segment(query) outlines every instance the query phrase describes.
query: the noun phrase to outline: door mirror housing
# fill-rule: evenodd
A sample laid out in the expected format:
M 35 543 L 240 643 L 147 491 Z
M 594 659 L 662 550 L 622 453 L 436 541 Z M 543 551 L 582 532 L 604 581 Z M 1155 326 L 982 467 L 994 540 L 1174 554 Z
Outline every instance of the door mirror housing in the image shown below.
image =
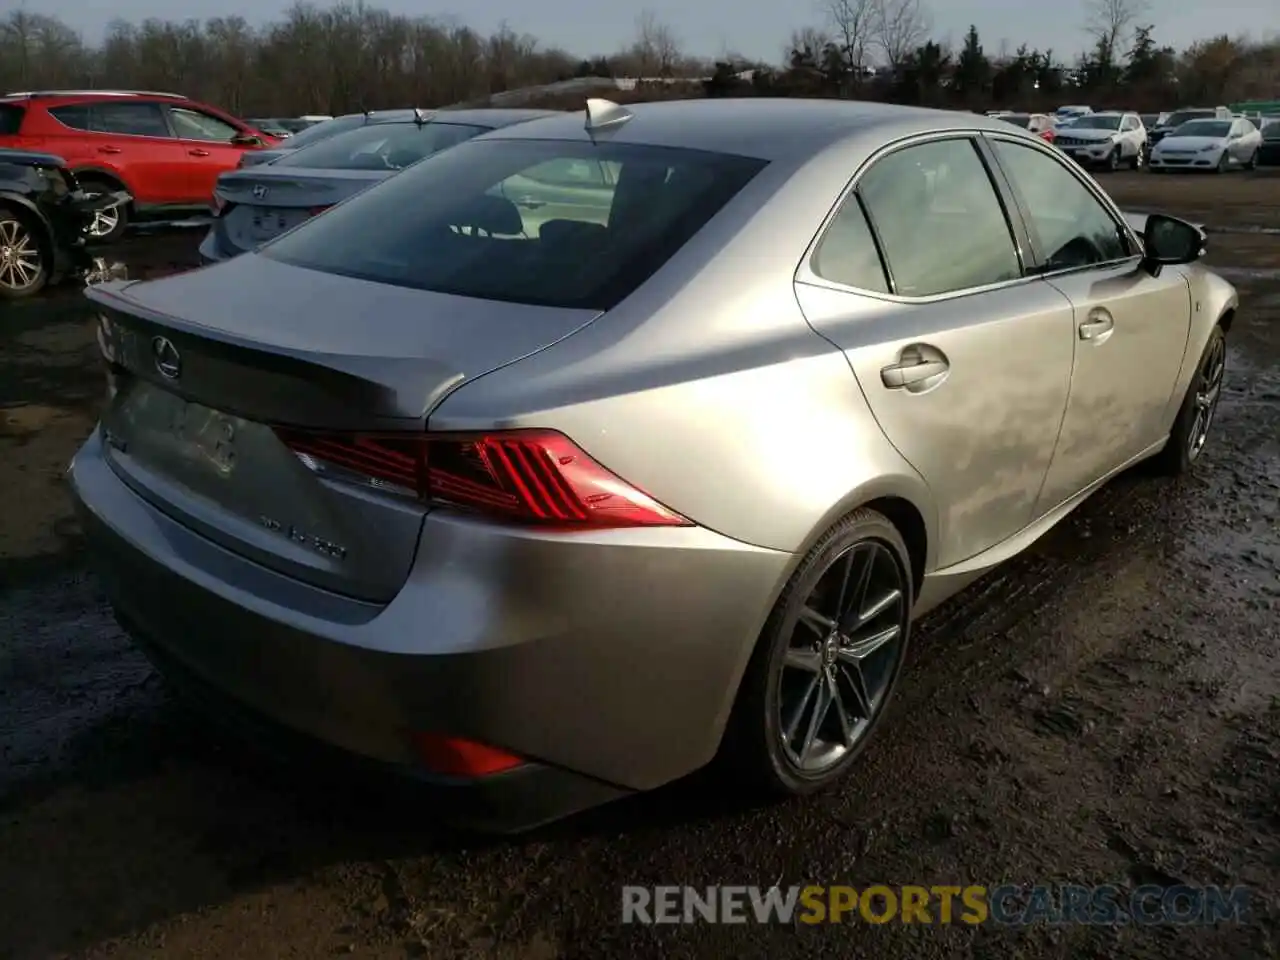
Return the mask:
M 242 133 L 233 136 L 230 141 L 230 145 L 238 147 L 254 148 L 264 146 L 265 142 L 260 137 L 250 134 Z
M 1206 233 L 1199 227 L 1182 219 L 1160 214 L 1153 214 L 1147 217 L 1143 232 L 1144 266 L 1156 277 L 1164 265 L 1177 265 L 1195 262 L 1204 255 L 1207 243 Z

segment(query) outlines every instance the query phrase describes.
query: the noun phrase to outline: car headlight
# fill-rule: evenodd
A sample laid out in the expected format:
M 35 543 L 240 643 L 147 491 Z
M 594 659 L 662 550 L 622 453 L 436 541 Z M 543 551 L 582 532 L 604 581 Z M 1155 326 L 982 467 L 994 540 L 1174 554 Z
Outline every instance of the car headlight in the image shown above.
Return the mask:
M 1221 145 L 1211 145 L 1200 148 L 1199 153 L 1209 153 L 1217 151 L 1222 149 Z

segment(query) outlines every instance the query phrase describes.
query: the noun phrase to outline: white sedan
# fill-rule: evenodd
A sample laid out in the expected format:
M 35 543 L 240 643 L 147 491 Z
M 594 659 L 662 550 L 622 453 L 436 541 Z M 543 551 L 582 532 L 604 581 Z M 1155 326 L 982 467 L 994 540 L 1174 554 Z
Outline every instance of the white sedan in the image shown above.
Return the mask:
M 1252 122 L 1243 118 L 1230 119 L 1207 119 L 1193 120 L 1183 124 L 1159 141 L 1154 148 L 1149 159 L 1149 169 L 1154 172 L 1176 169 L 1212 170 L 1221 173 L 1233 167 L 1252 169 L 1256 167 L 1262 143 L 1261 133 Z

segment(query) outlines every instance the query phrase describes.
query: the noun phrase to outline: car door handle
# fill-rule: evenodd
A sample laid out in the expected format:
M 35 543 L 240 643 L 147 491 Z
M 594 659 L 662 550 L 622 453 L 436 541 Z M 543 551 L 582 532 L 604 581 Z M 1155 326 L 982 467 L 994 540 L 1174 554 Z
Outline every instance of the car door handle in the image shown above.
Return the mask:
M 98 148 L 98 152 L 102 154 L 113 155 L 122 153 L 121 148 L 113 146 L 103 146 Z
M 1090 314 L 1088 319 L 1078 326 L 1080 340 L 1095 340 L 1102 337 L 1113 329 L 1114 321 L 1110 314 L 1103 312 L 1095 312 Z
M 950 368 L 949 362 L 936 350 L 913 346 L 903 350 L 898 362 L 882 368 L 881 377 L 883 384 L 890 389 L 907 389 L 925 384 L 946 374 Z
M 189 155 L 196 157 L 206 157 L 210 156 L 210 152 L 208 150 L 198 149 L 191 149 L 188 151 Z

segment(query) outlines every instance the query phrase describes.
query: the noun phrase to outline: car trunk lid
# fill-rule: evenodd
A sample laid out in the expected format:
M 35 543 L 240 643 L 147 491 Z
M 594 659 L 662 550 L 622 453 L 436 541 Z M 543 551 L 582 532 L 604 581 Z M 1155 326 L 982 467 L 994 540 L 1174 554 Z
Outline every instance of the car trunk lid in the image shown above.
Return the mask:
M 144 284 L 112 283 L 91 288 L 87 295 L 100 308 L 99 341 L 117 387 L 102 421 L 110 463 L 142 498 L 221 545 L 277 571 L 340 593 L 383 603 L 397 593 L 412 563 L 426 508 L 418 501 L 322 471 L 286 446 L 273 427 L 349 432 L 422 432 L 431 409 L 457 385 L 537 351 L 589 323 L 598 313 L 475 300 L 333 276 L 248 255 L 211 268 Z M 282 291 L 289 308 L 279 308 Z

